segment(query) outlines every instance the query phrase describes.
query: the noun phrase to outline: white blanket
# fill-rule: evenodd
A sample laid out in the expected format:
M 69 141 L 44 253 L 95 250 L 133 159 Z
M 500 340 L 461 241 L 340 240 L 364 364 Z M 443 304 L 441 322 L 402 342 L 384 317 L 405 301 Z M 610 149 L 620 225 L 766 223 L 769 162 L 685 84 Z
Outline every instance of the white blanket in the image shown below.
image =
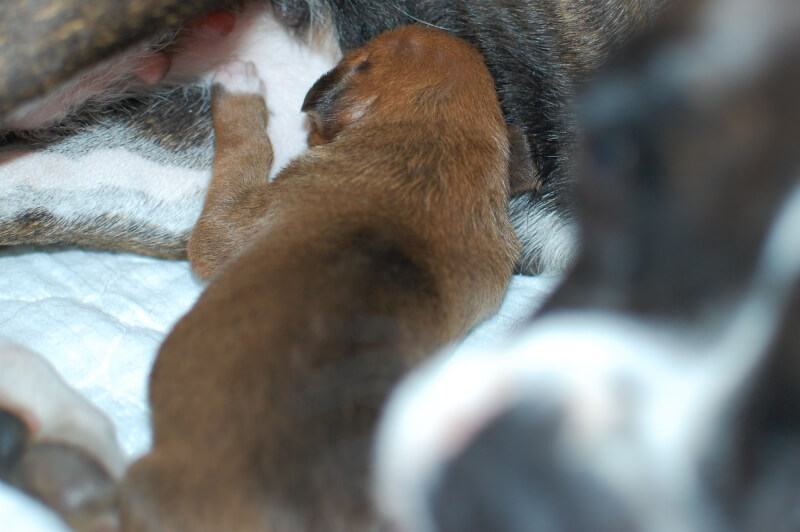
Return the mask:
M 148 449 L 150 438 L 146 400 L 146 379 L 159 345 L 176 320 L 190 308 L 204 286 L 193 277 L 186 262 L 161 260 L 132 255 L 71 250 L 46 252 L 23 249 L 0 250 L 0 334 L 46 356 L 66 379 L 111 417 L 117 429 L 120 442 L 129 457 L 136 457 Z M 497 315 L 472 333 L 465 343 L 470 345 L 495 343 L 531 312 L 555 284 L 555 277 L 514 277 L 508 296 Z M 63 525 L 39 506 L 0 483 L 0 531 L 5 532 L 63 532 Z

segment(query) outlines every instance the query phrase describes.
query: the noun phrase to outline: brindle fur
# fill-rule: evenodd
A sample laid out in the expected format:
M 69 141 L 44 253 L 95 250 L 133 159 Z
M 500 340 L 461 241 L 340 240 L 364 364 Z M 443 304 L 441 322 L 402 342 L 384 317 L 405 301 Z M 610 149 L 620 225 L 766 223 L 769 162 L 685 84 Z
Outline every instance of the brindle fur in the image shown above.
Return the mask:
M 277 18 L 302 35 L 315 27 L 333 25 L 341 48 L 346 51 L 361 45 L 385 29 L 420 22 L 445 29 L 475 44 L 484 56 L 495 83 L 507 122 L 522 131 L 540 187 L 519 196 L 511 204 L 513 224 L 523 244 L 521 271 L 533 273 L 545 270 L 565 270 L 574 256 L 578 238 L 573 223 L 573 188 L 569 161 L 573 150 L 574 126 L 570 105 L 574 92 L 616 49 L 649 26 L 669 0 L 605 0 L 591 3 L 574 0 L 518 0 L 494 3 L 472 0 L 409 0 L 388 2 L 316 0 L 276 0 L 271 4 Z M 138 251 L 160 256 L 172 256 L 185 239 L 185 232 L 164 236 L 166 243 L 136 237 L 118 239 L 119 232 L 106 232 L 103 227 L 75 226 L 65 231 L 57 231 L 34 243 L 54 242 L 124 250 L 132 246 Z M 31 52 L 26 60 L 33 67 L 21 72 L 16 59 L 9 66 L 0 61 L 0 78 L 42 87 L 57 75 L 63 77 L 76 71 L 71 62 L 59 55 L 48 55 L 53 48 L 75 50 L 78 46 L 41 36 L 28 35 L 29 47 L 39 46 L 39 55 Z M 25 241 L 17 233 L 19 226 L 0 218 L 0 245 Z M 137 30 L 119 34 L 129 42 L 127 35 L 150 36 L 165 25 L 162 21 L 148 32 L 139 16 L 123 23 Z M 227 4 L 221 0 L 183 3 L 180 13 L 196 14 Z M 8 7 L 4 22 L 22 24 L 32 18 L 32 11 Z M 111 46 L 81 49 L 84 65 L 111 52 Z M 19 91 L 0 91 L 6 109 L 24 100 Z M 125 8 L 98 7 L 119 26 Z M 80 21 L 80 14 L 65 8 L 58 13 L 65 21 Z M 61 74 L 45 74 L 53 63 L 59 63 Z M 163 7 L 152 14 L 162 13 L 175 3 L 162 0 Z M 11 48 L 0 48 L 0 57 L 13 55 Z M 155 212 L 160 206 L 147 204 L 144 208 Z M 197 211 L 200 207 L 193 203 L 186 209 Z M 210 140 L 205 146 L 209 153 L 212 148 Z

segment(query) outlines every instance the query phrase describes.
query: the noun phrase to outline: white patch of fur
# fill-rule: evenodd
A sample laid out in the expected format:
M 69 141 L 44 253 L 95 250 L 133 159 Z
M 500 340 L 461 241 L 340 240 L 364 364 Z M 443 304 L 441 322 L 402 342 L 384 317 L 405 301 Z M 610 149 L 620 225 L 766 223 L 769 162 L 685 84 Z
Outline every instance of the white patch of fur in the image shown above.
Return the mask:
M 494 351 L 476 351 L 445 366 L 440 360 L 422 369 L 426 376 L 415 376 L 399 388 L 387 409 L 376 451 L 376 492 L 380 509 L 402 530 L 430 530 L 425 498 L 444 461 L 455 456 L 470 436 L 492 419 L 493 415 L 521 400 L 561 405 L 566 418 L 562 445 L 607 480 L 640 515 L 646 511 L 651 532 L 699 529 L 685 520 L 687 507 L 698 501 L 692 475 L 698 448 L 713 427 L 709 409 L 704 407 L 707 396 L 706 386 L 713 376 L 703 364 L 691 364 L 706 357 L 691 354 L 693 344 L 683 342 L 684 338 L 613 315 L 575 313 L 543 318 L 536 326 L 511 343 Z
M 246 63 L 239 61 L 233 61 L 221 67 L 213 77 L 213 83 L 222 85 L 229 92 L 241 94 L 259 95 L 264 96 L 266 90 L 263 81 L 259 76 L 254 63 Z
M 501 391 L 506 378 L 501 368 L 485 364 L 482 357 L 468 353 L 453 359 L 450 354 L 441 356 L 410 376 L 395 393 L 384 413 L 376 438 L 376 470 L 378 474 L 374 490 L 379 511 L 400 531 L 428 532 L 434 529 L 426 508 L 427 487 L 434 481 L 441 463 L 457 454 L 489 419 L 503 409 L 508 399 Z
M 527 197 L 512 199 L 510 206 L 511 220 L 523 247 L 522 252 L 521 271 L 533 273 L 562 273 L 568 269 L 577 254 L 579 244 L 578 231 L 575 223 L 565 219 L 563 215 L 547 208 L 543 203 L 531 205 Z
M 518 402 L 539 401 L 564 407 L 565 421 L 561 444 L 580 463 L 593 469 L 632 509 L 642 531 L 709 530 L 716 518 L 704 504 L 700 462 L 724 420 L 725 408 L 754 374 L 775 335 L 793 285 L 800 276 L 800 185 L 796 187 L 776 218 L 745 296 L 721 329 L 702 329 L 702 321 L 693 329 L 601 312 L 567 312 L 545 316 L 519 337 L 492 350 L 475 350 L 451 360 L 447 355 L 431 361 L 402 383 L 390 400 L 377 437 L 375 491 L 380 510 L 401 530 L 431 530 L 425 499 L 444 461 L 455 456 L 471 436 L 492 419 L 493 415 Z
M 0 159 L 0 224 L 7 223 L 27 211 L 41 209 L 62 220 L 73 221 L 91 220 L 106 213 L 124 218 L 128 223 L 149 224 L 171 234 L 179 234 L 189 232 L 199 216 L 209 176 L 209 171 L 162 165 L 123 149 L 94 149 L 82 157 L 74 158 L 55 153 L 5 154 Z
M 112 424 L 102 412 L 64 382 L 52 366 L 40 355 L 9 342 L 0 337 L 0 405 L 13 412 L 21 414 L 34 432 L 34 440 L 65 443 L 85 451 L 103 464 L 110 474 L 120 479 L 126 464 Z
M 66 524 L 53 511 L 9 485 L 0 482 L 0 513 L 3 517 L 3 527 L 5 532 L 74 532 L 67 528 Z
M 342 54 L 331 28 L 319 27 L 306 37 L 297 37 L 275 20 L 271 6 L 263 3 L 251 6 L 237 16 L 236 25 L 232 33 L 212 49 L 187 50 L 175 59 L 174 70 L 181 72 L 177 76 L 198 77 L 208 84 L 219 66 L 232 60 L 254 63 L 266 86 L 266 100 L 270 115 L 268 133 L 274 149 L 274 162 L 270 177 L 274 177 L 285 165 L 307 148 L 308 124 L 301 107 L 306 94 L 316 80 L 333 67 L 341 58 Z
M 341 57 L 341 51 L 330 29 L 321 29 L 304 40 L 291 34 L 274 19 L 270 6 L 259 5 L 250 8 L 237 19 L 237 27 L 229 38 L 236 45 L 227 56 L 219 58 L 203 75 L 204 79 L 209 80 L 216 68 L 224 62 L 234 59 L 254 62 L 266 86 L 266 98 L 270 116 L 268 132 L 274 151 L 274 163 L 271 173 L 272 178 L 290 161 L 307 148 L 308 125 L 301 107 L 306 94 L 316 80 L 333 67 Z
M 503 390 L 507 380 L 512 378 L 501 365 L 486 364 L 486 351 L 497 344 L 497 339 L 513 334 L 522 318 L 536 311 L 562 280 L 560 275 L 540 275 L 535 277 L 514 275 L 500 311 L 489 330 L 479 327 L 458 346 L 441 354 L 410 375 L 395 392 L 384 413 L 375 441 L 378 476 L 374 485 L 375 500 L 383 514 L 389 517 L 400 531 L 424 532 L 433 529 L 425 509 L 425 488 L 434 479 L 442 462 L 458 453 L 485 424 L 508 404 L 509 398 Z M 500 327 L 498 319 L 503 317 L 503 308 L 520 310 L 513 319 Z

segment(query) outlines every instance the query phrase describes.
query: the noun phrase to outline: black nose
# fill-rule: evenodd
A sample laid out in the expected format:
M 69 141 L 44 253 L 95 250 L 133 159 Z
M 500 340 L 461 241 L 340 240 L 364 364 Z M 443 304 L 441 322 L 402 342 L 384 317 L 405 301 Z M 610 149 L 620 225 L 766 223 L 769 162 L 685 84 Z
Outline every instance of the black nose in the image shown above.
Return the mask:
M 562 419 L 558 407 L 526 404 L 520 404 L 509 409 L 492 421 L 459 456 L 446 465 L 430 499 L 431 511 L 437 532 L 625 532 L 635 530 L 623 505 L 618 502 L 607 488 L 559 445 Z

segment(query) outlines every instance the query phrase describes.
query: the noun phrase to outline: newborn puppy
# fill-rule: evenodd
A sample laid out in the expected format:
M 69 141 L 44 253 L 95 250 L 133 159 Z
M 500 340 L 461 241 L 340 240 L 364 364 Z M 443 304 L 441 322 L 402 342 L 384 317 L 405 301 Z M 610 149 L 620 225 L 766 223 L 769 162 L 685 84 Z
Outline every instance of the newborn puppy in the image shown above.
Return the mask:
M 198 275 L 213 279 L 206 292 L 166 339 L 155 364 L 150 381 L 154 450 L 131 467 L 121 489 L 121 515 L 124 531 L 352 531 L 376 529 L 380 524 L 369 503 L 369 464 L 376 419 L 390 388 L 416 363 L 446 344 L 457 340 L 499 305 L 518 255 L 518 244 L 509 222 L 509 140 L 492 81 L 479 53 L 464 41 L 434 29 L 410 26 L 389 32 L 351 53 L 312 87 L 303 104 L 311 120 L 310 149 L 268 183 L 272 152 L 265 130 L 268 114 L 253 65 L 234 63 L 218 74 L 212 109 L 216 132 L 213 176 L 203 212 L 189 242 L 189 258 Z

